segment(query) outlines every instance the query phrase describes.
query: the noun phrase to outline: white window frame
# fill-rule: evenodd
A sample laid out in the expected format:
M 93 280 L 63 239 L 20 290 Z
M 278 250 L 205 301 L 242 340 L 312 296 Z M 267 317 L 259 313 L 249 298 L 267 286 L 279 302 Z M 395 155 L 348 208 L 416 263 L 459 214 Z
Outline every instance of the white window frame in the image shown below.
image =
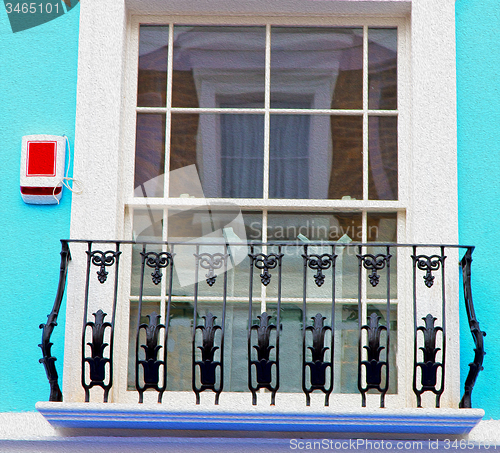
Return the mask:
M 355 207 L 362 217 L 362 242 L 367 242 L 367 212 L 372 211 L 391 210 L 398 214 L 400 241 L 404 242 L 404 226 L 407 199 L 404 195 L 397 200 L 368 200 L 368 152 L 363 153 L 363 200 L 349 201 L 345 200 L 285 199 L 269 199 L 268 175 L 269 171 L 269 146 L 264 146 L 264 189 L 262 198 L 254 199 L 214 198 L 204 200 L 169 197 L 168 158 L 166 164 L 164 183 L 165 198 L 142 198 L 131 196 L 126 204 L 131 217 L 134 209 L 166 209 L 179 206 L 183 208 L 200 206 L 206 202 L 216 206 L 220 203 L 235 203 L 243 209 L 255 209 L 262 214 L 262 240 L 267 241 L 267 224 L 268 212 L 331 212 L 332 208 L 337 210 L 339 200 L 348 211 Z M 268 72 L 270 57 L 270 19 L 238 18 L 231 17 L 203 18 L 197 17 L 133 16 L 131 20 L 129 62 L 130 85 L 127 89 L 127 101 L 126 114 L 131 115 L 130 123 L 135 122 L 135 113 L 166 113 L 166 150 L 170 141 L 169 132 L 170 118 L 167 111 L 178 112 L 235 112 L 241 109 L 202 108 L 202 92 L 198 109 L 188 109 L 170 107 L 171 95 L 167 87 L 166 107 L 136 107 L 138 65 L 139 25 L 170 25 L 170 59 L 173 46 L 173 27 L 177 24 L 222 25 L 228 24 L 266 26 L 267 43 L 266 54 Z M 393 117 L 408 109 L 408 93 L 400 93 L 398 97 L 398 109 L 388 110 L 368 109 L 368 27 L 398 27 L 398 55 L 408 54 L 407 43 L 407 21 L 399 18 L 357 18 L 355 22 L 343 18 L 315 20 L 303 18 L 274 18 L 272 22 L 273 26 L 299 25 L 304 26 L 351 26 L 362 29 L 364 38 L 363 69 L 363 104 L 361 109 L 317 109 L 312 112 L 314 122 L 317 114 L 353 114 L 363 118 L 363 148 L 368 150 L 368 116 L 386 115 Z M 401 370 L 398 374 L 398 393 L 385 396 L 391 407 L 405 406 L 405 395 L 404 380 L 411 376 L 412 365 L 403 352 L 403 348 L 399 348 L 396 362 Z M 356 406 L 359 402 L 359 394 L 343 394 L 335 393 L 330 404 L 334 407 Z M 117 378 L 117 394 L 119 401 L 133 403 L 138 399 L 136 390 L 125 392 L 124 373 Z M 135 168 L 135 128 L 124 132 L 128 136 L 126 155 L 129 159 L 126 168 Z M 279 392 L 278 401 L 299 408 L 304 405 L 304 395 Z M 291 114 L 295 109 L 269 109 L 269 84 L 266 88 L 266 107 L 251 110 L 267 116 L 277 111 Z M 362 306 L 365 313 L 367 303 L 386 303 L 378 299 L 366 299 L 366 282 L 362 282 Z M 128 279 L 126 274 L 122 274 L 123 300 L 132 300 L 126 291 Z M 176 394 L 174 398 L 188 405 L 194 394 Z M 405 149 L 398 152 L 398 165 L 405 167 L 407 153 Z M 398 174 L 398 193 L 407 194 L 405 181 Z M 134 188 L 133 172 L 125 171 L 128 181 L 124 184 L 128 188 Z M 398 72 L 404 73 L 399 78 L 404 77 L 405 58 L 398 58 Z M 399 310 L 398 323 L 405 326 L 405 310 Z M 398 329 L 398 342 L 404 343 L 405 329 Z M 377 395 L 368 395 L 369 405 L 376 406 Z M 120 325 L 129 326 L 127 314 L 123 312 Z M 224 399 L 230 401 L 240 397 L 224 392 Z M 144 399 L 154 403 L 155 396 L 151 393 L 146 393 Z M 119 344 L 125 344 L 128 332 L 123 331 Z M 171 66 L 167 78 L 167 86 L 171 85 L 172 71 Z M 161 313 L 165 312 L 165 297 L 161 297 Z M 282 302 L 293 302 L 301 304 L 301 301 L 282 298 Z M 338 294 L 336 303 L 340 304 L 344 301 Z M 390 302 L 392 306 L 398 306 L 396 298 Z M 357 304 L 356 300 L 345 300 L 346 303 Z M 126 237 L 132 237 L 132 231 L 126 231 Z M 200 119 L 200 127 L 204 128 L 204 119 Z M 213 397 L 204 396 L 205 400 L 212 401 Z M 404 283 L 400 280 L 399 287 L 404 289 Z M 264 287 L 262 301 L 266 300 Z M 131 224 L 131 218 L 126 223 Z
M 98 0 L 87 0 L 81 3 L 74 175 L 85 183 L 84 195 L 72 197 L 71 238 L 110 239 L 125 238 L 130 228 L 127 207 L 162 207 L 162 200 L 131 201 L 133 186 L 133 150 L 135 145 L 129 131 L 135 131 L 135 92 L 129 87 L 136 87 L 138 61 L 128 57 L 137 52 L 137 27 L 140 22 L 165 23 L 165 15 L 176 15 L 176 23 L 221 23 L 257 25 L 261 22 L 283 23 L 289 25 L 390 25 L 400 23 L 405 27 L 403 51 L 411 54 L 398 72 L 398 91 L 412 105 L 405 108 L 399 104 L 399 178 L 404 178 L 409 184 L 400 184 L 399 201 L 359 201 L 328 200 L 326 207 L 338 210 L 354 208 L 376 211 L 384 209 L 404 211 L 405 222 L 399 221 L 398 241 L 412 243 L 458 243 L 457 194 L 455 60 L 455 29 L 454 0 L 435 2 L 431 0 L 390 0 L 311 2 L 286 1 L 252 3 L 251 7 L 240 3 L 214 0 L 211 8 L 184 1 L 164 2 L 153 0 L 146 6 L 137 0 L 116 0 L 104 9 Z M 65 401 L 82 401 L 83 393 L 80 383 L 80 363 L 82 282 L 80 276 L 69 274 L 64 377 L 63 388 Z M 442 406 L 458 407 L 459 391 L 459 367 L 449 365 L 459 363 L 458 351 L 454 357 L 449 350 L 447 358 L 447 390 L 443 396 Z M 449 341 L 458 342 L 458 306 L 451 302 L 447 320 Z M 283 200 L 254 200 L 255 207 L 287 207 Z M 294 200 L 294 206 L 309 210 L 313 207 L 309 201 Z M 116 351 L 115 356 L 116 363 L 126 363 L 126 352 Z M 406 395 L 413 400 L 410 380 L 406 378 Z M 223 17 L 219 12 L 223 5 L 235 15 Z M 248 14 L 259 7 L 266 18 Z M 244 200 L 232 200 L 244 208 L 249 207 Z M 123 385 L 123 379 L 116 375 L 115 386 Z M 162 13 L 158 16 L 140 16 L 140 13 Z M 447 282 L 455 290 L 457 282 Z M 175 200 L 169 200 L 169 206 L 175 206 Z M 182 16 L 188 10 L 194 15 Z M 190 200 L 179 200 L 184 205 Z M 406 406 L 415 405 L 407 400 Z

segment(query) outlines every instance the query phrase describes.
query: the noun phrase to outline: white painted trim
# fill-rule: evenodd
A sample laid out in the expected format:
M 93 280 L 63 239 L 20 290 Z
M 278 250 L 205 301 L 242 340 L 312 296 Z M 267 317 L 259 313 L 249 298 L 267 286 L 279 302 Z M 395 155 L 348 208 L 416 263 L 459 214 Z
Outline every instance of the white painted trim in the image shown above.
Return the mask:
M 257 437 L 265 437 L 278 433 L 287 437 L 299 433 L 333 436 L 340 435 L 347 437 L 372 435 L 376 432 L 377 437 L 402 438 L 448 438 L 465 436 L 477 425 L 484 415 L 484 411 L 480 409 L 413 409 L 391 410 L 387 409 L 369 410 L 354 410 L 346 409 L 339 412 L 326 408 L 298 414 L 293 411 L 278 410 L 273 407 L 251 407 L 244 411 L 238 411 L 234 407 L 228 410 L 219 407 L 182 409 L 160 405 L 156 406 L 94 403 L 81 404 L 59 403 L 37 403 L 36 408 L 56 430 L 81 430 L 82 434 L 92 434 L 93 430 L 106 430 L 108 435 L 112 435 L 112 430 L 119 429 L 134 430 L 134 434 L 141 435 L 140 430 L 166 430 L 176 432 L 188 431 L 192 432 L 207 431 L 234 433 L 250 431 Z
M 246 432 L 233 433 L 233 438 L 223 437 L 221 432 L 213 432 L 211 437 L 201 436 L 197 433 L 179 431 L 165 436 L 145 437 L 112 437 L 108 431 L 98 438 L 89 436 L 66 436 L 56 429 L 38 412 L 9 413 L 0 413 L 0 451 L 5 452 L 10 451 L 31 453 L 35 451 L 40 453 L 95 452 L 97 444 L 99 452 L 120 453 L 147 453 L 154 451 L 169 453 L 190 453 L 212 451 L 223 453 L 253 453 L 257 452 L 289 453 L 294 445 L 299 446 L 298 442 L 303 442 L 301 451 L 307 450 L 305 442 L 324 442 L 321 451 L 373 451 L 377 446 L 374 439 L 377 435 L 370 435 L 365 438 L 353 439 L 340 438 L 320 439 L 316 434 L 302 434 L 301 439 L 289 433 L 288 437 L 274 438 L 257 438 L 254 432 Z M 386 451 L 391 441 L 392 450 L 404 451 L 404 442 L 411 442 L 405 450 L 426 451 L 449 451 L 464 450 L 463 445 L 469 451 L 494 451 L 500 443 L 500 420 L 483 420 L 478 423 L 467 436 L 467 440 L 458 441 L 458 447 L 454 449 L 451 439 L 438 441 L 431 437 L 432 449 L 429 443 L 428 437 L 418 441 L 400 440 L 399 449 L 396 439 L 385 439 Z M 373 443 L 370 449 L 368 442 Z
M 349 16 L 371 15 L 376 16 L 398 16 L 409 15 L 411 8 L 411 0 L 347 0 L 341 1 L 337 0 L 317 1 L 291 0 L 270 2 L 266 0 L 253 0 L 249 2 L 243 2 L 236 0 L 212 0 L 201 2 L 194 0 L 172 0 L 167 3 L 161 0 L 126 0 L 127 7 L 132 14 L 168 14 L 235 15 L 267 15 L 286 16 L 291 15 L 316 16 L 320 17 L 324 15 Z M 450 2 L 455 0 L 446 0 Z

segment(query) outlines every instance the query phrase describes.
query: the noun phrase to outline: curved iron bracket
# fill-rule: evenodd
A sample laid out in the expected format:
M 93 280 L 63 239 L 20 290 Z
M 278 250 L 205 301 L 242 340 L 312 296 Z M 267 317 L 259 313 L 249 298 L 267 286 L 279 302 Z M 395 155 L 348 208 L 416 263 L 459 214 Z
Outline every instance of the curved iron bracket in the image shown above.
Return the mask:
M 50 392 L 49 401 L 54 401 L 61 402 L 63 398 L 58 382 L 58 374 L 55 365 L 56 358 L 51 355 L 51 348 L 53 344 L 50 339 L 55 326 L 57 326 L 57 319 L 64 294 L 67 275 L 68 262 L 72 259 L 67 241 L 61 241 L 62 245 L 60 270 L 58 288 L 53 307 L 46 324 L 40 324 L 39 328 L 42 329 L 42 343 L 38 345 L 42 350 L 43 357 L 38 361 L 44 365 L 50 388 Z
M 466 252 L 460 263 L 462 270 L 465 306 L 471 332 L 475 345 L 475 353 L 473 362 L 469 364 L 470 368 L 464 386 L 464 393 L 459 405 L 460 408 L 471 408 L 471 394 L 478 375 L 483 368 L 482 364 L 485 353 L 483 337 L 487 334 L 481 330 L 475 314 L 472 296 L 471 285 L 471 268 L 473 247 L 469 247 Z

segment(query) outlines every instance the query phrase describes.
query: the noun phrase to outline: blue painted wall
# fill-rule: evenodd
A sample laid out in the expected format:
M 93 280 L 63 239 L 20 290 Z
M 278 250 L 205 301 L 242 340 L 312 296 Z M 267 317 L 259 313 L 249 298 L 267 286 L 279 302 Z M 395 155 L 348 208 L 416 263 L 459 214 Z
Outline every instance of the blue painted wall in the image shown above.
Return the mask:
M 0 364 L 0 411 L 34 410 L 35 401 L 48 399 L 48 386 L 42 365 L 38 364 L 40 335 L 38 324 L 45 321 L 53 303 L 58 277 L 60 238 L 69 236 L 71 195 L 66 191 L 60 206 L 26 206 L 19 196 L 19 149 L 21 136 L 34 133 L 67 134 L 73 146 L 76 101 L 77 55 L 79 6 L 71 12 L 43 25 L 13 34 L 4 9 L 0 7 L 0 146 L 0 197 L 3 206 L 0 217 L 2 253 L 0 260 L 0 343 L 3 349 Z M 486 418 L 500 418 L 499 398 L 491 398 L 491 391 L 496 388 L 497 378 L 495 363 L 500 363 L 500 340 L 495 331 L 499 316 L 500 286 L 492 259 L 499 251 L 498 232 L 500 228 L 500 82 L 500 48 L 497 32 L 500 28 L 500 10 L 497 0 L 456 0 L 457 35 L 457 65 L 460 243 L 476 245 L 473 267 L 473 289 L 477 315 L 483 329 L 487 331 L 485 369 L 480 375 L 473 396 L 473 406 L 486 409 Z M 462 322 L 462 382 L 468 371 L 468 363 L 472 358 L 472 344 L 467 324 Z M 57 364 L 61 375 L 64 316 L 63 312 L 54 335 L 54 356 L 61 358 Z
M 497 0 L 456 0 L 457 55 L 459 202 L 460 242 L 477 246 L 473 256 L 473 294 L 477 317 L 483 330 L 487 331 L 484 370 L 479 376 L 473 395 L 473 406 L 485 409 L 486 413 L 485 419 L 493 418 L 500 419 L 500 408 L 498 392 L 498 378 L 500 358 L 500 341 L 498 331 L 498 322 L 500 318 L 500 280 L 498 276 L 497 257 L 500 252 L 499 234 L 500 230 L 500 43 L 498 37 L 500 26 L 500 6 Z M 472 344 L 466 323 L 462 323 L 462 376 L 468 371 L 467 363 L 472 359 Z
M 48 399 L 49 389 L 43 365 L 39 364 L 41 331 L 38 327 L 46 318 L 52 307 L 57 286 L 60 260 L 60 239 L 69 236 L 71 193 L 66 190 L 59 206 L 41 206 L 27 205 L 22 202 L 19 191 L 20 144 L 22 135 L 41 134 L 67 135 L 73 145 L 76 103 L 79 6 L 51 22 L 13 34 L 2 2 L 0 10 L 0 201 L 1 252 L 0 257 L 0 343 L 1 347 L 0 372 L 0 411 L 33 411 L 36 401 Z M 60 359 L 56 363 L 61 377 L 64 330 L 64 310 L 54 333 L 54 355 Z

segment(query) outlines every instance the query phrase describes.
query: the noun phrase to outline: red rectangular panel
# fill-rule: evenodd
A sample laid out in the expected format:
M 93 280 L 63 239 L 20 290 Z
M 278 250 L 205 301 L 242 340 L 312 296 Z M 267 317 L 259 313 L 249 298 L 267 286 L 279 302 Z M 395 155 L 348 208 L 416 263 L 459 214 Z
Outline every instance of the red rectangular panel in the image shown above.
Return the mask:
M 53 141 L 48 142 L 28 142 L 27 157 L 27 176 L 37 176 L 52 177 L 56 176 L 56 156 L 57 142 Z

